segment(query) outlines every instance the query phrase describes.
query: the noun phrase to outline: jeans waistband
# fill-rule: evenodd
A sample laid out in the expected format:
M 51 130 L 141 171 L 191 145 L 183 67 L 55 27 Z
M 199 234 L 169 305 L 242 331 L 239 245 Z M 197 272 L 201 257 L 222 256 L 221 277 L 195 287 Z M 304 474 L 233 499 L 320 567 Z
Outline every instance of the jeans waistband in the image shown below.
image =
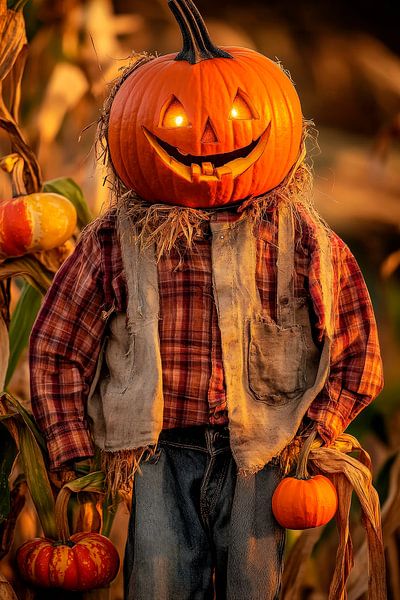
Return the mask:
M 181 428 L 164 429 L 159 435 L 159 445 L 167 445 L 178 446 L 206 451 L 213 451 L 226 450 L 230 448 L 229 439 L 229 430 L 227 426 L 212 426 L 207 425 L 203 426 L 196 426 Z

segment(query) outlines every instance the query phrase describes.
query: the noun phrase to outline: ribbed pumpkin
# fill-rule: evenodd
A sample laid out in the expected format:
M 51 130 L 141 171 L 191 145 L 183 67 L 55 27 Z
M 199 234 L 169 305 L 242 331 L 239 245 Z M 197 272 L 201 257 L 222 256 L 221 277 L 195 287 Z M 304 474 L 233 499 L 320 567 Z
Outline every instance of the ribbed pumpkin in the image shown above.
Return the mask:
M 46 588 L 59 588 L 71 591 L 84 591 L 103 587 L 109 584 L 117 575 L 119 567 L 119 555 L 112 543 L 107 537 L 93 533 L 79 533 L 72 535 L 67 541 L 55 541 L 44 538 L 39 538 L 25 542 L 17 551 L 17 562 L 21 574 L 26 581 L 35 586 Z
M 36 193 L 0 202 L 0 255 L 11 257 L 20 256 L 27 253 L 51 249 L 59 246 L 71 237 L 77 222 L 77 215 L 75 207 L 67 198 L 55 193 Z
M 333 518 L 337 510 L 338 500 L 335 487 L 329 479 L 322 475 L 309 476 L 307 468 L 307 463 L 309 454 L 315 435 L 311 435 L 305 443 L 299 458 L 295 476 L 284 478 L 277 487 L 272 498 L 272 507 L 274 516 L 280 525 L 288 529 L 301 530 L 325 525 Z
M 109 152 L 114 169 L 128 189 L 133 189 L 145 200 L 194 207 L 209 207 L 227 205 L 251 196 L 258 196 L 276 187 L 286 176 L 297 159 L 301 142 L 303 121 L 299 99 L 291 81 L 277 64 L 253 50 L 237 47 L 218 48 L 212 44 L 203 20 L 191 0 L 170 0 L 169 4 L 181 29 L 184 43 L 182 52 L 160 57 L 141 65 L 128 76 L 115 95 L 109 118 L 108 137 Z

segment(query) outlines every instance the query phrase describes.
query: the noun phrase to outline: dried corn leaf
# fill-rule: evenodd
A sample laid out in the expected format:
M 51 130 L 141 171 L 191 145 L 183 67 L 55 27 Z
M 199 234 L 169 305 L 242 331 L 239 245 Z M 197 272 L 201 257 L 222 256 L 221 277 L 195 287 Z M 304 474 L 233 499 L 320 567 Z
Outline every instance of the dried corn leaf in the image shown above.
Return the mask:
M 27 255 L 22 257 L 13 259 L 8 259 L 1 263 L 0 264 L 0 280 L 18 276 L 23 277 L 36 289 L 43 295 L 46 293 L 52 282 L 53 274 L 43 266 L 41 262 L 31 255 Z
M 13 590 L 11 585 L 1 573 L 0 574 L 0 600 L 18 600 L 17 596 Z
M 393 539 L 393 535 L 400 527 L 400 454 L 398 454 L 391 468 L 390 472 L 389 491 L 388 496 L 382 508 L 382 518 L 383 538 L 385 547 L 389 546 Z M 367 544 L 365 541 L 358 551 L 355 557 L 355 566 L 349 578 L 348 590 L 349 600 L 356 600 L 366 593 L 368 588 L 368 583 L 363 575 L 367 571 L 368 565 L 368 553 Z M 389 563 L 388 569 L 391 579 L 397 578 L 397 572 L 392 570 Z M 391 588 L 393 588 L 393 581 L 391 581 Z M 396 564 L 397 570 L 399 563 Z
M 3 392 L 0 396 L 0 419 L 2 423 L 6 427 L 16 443 L 17 447 L 19 447 L 19 442 L 18 429 L 17 425 L 18 419 L 17 411 L 13 407 L 8 404 L 7 399 L 7 395 Z
M 99 532 L 102 525 L 101 510 L 101 506 L 94 494 L 87 493 L 83 492 L 83 493 L 78 494 L 76 523 L 74 531 L 83 532 Z
M 9 336 L 7 327 L 3 317 L 0 312 L 0 390 L 3 390 L 5 386 L 6 375 L 8 366 L 9 356 Z
M 27 489 L 26 481 L 18 481 L 12 490 L 10 496 L 10 509 L 7 520 L 0 525 L 0 561 L 9 552 L 13 542 L 16 523 L 19 516 L 25 504 Z
M 104 482 L 105 480 L 103 472 L 97 471 L 66 483 L 61 489 L 58 494 L 55 506 L 55 518 L 57 531 L 60 539 L 65 540 L 69 538 L 70 534 L 67 513 L 68 504 L 72 493 L 87 492 L 102 494 L 104 494 Z
M 18 122 L 19 112 L 21 97 L 21 83 L 27 57 L 28 51 L 27 46 L 24 46 L 18 56 L 14 64 L 13 68 L 3 82 L 3 96 L 9 109 L 11 115 L 15 122 Z
M 303 531 L 293 546 L 287 559 L 285 562 L 285 566 L 283 574 L 282 587 L 282 600 L 291 600 L 301 597 L 301 586 L 304 578 L 308 560 L 310 557 L 314 547 L 321 535 L 324 528 L 319 527 Z
M 311 461 L 320 472 L 330 475 L 337 489 L 339 500 L 339 506 L 337 516 L 340 540 L 335 570 L 329 594 L 329 600 L 342 600 L 348 596 L 345 587 L 353 564 L 351 539 L 349 532 L 349 513 L 352 490 L 356 493 L 361 505 L 362 515 L 362 522 L 366 530 L 369 556 L 368 567 L 368 589 L 370 597 L 376 600 L 386 600 L 386 585 L 384 553 L 378 493 L 372 486 L 372 478 L 370 470 L 370 458 L 355 438 L 347 434 L 342 434 L 331 447 L 313 447 L 309 457 Z M 358 452 L 358 459 L 354 458 L 344 453 Z
M 7 4 L 6 0 L 0 0 L 0 37 L 1 41 L 0 48 L 0 81 L 3 81 L 10 72 L 22 49 L 26 43 L 25 26 L 22 12 L 10 10 L 7 9 Z
M 13 152 L 16 152 L 21 155 L 25 163 L 25 184 L 27 193 L 32 193 L 40 191 L 41 187 L 41 171 L 35 155 L 31 148 L 27 144 L 17 124 L 12 117 L 11 113 L 7 109 L 2 101 L 0 95 L 0 127 L 6 131 L 10 139 Z
M 8 517 L 10 510 L 10 491 L 8 482 L 17 454 L 17 448 L 14 440 L 12 436 L 4 425 L 0 422 L 0 525 Z

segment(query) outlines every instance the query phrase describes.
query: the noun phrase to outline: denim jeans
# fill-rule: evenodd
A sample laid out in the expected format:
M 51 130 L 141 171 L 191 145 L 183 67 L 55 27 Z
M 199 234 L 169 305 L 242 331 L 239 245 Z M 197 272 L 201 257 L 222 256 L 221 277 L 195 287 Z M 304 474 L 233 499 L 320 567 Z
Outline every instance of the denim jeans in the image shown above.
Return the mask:
M 155 455 L 141 466 L 142 474 L 136 477 L 132 510 L 124 562 L 125 600 L 276 600 L 279 596 L 285 533 L 272 516 L 271 497 L 280 477 L 278 467 L 271 463 L 255 475 L 237 478 L 235 464 L 230 450 L 228 428 L 205 426 L 162 431 Z

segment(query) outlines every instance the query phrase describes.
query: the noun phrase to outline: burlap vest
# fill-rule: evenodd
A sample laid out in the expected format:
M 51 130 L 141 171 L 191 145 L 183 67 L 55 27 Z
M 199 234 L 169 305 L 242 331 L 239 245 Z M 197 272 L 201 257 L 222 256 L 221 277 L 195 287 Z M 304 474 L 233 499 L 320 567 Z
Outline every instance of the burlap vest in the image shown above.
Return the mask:
M 263 311 L 256 283 L 256 242 L 252 220 L 245 214 L 236 222 L 211 222 L 212 242 L 212 279 L 220 329 L 232 452 L 240 473 L 255 473 L 283 450 L 295 435 L 306 411 L 324 385 L 328 375 L 332 326 L 331 288 L 332 280 L 329 241 L 325 232 L 321 231 L 318 239 L 321 270 L 321 292 L 325 303 L 326 331 L 322 349 L 317 348 L 313 340 L 307 299 L 296 299 L 294 295 L 294 228 L 292 212 L 283 205 L 279 212 L 277 278 L 277 321 Z M 162 370 L 158 330 L 159 306 L 157 267 L 154 256 L 154 247 L 142 253 L 133 240 L 128 222 L 120 219 L 119 228 L 122 255 L 128 290 L 127 313 L 111 314 L 96 374 L 88 399 L 88 412 L 95 444 L 105 451 L 131 450 L 156 445 L 162 426 L 163 409 Z

